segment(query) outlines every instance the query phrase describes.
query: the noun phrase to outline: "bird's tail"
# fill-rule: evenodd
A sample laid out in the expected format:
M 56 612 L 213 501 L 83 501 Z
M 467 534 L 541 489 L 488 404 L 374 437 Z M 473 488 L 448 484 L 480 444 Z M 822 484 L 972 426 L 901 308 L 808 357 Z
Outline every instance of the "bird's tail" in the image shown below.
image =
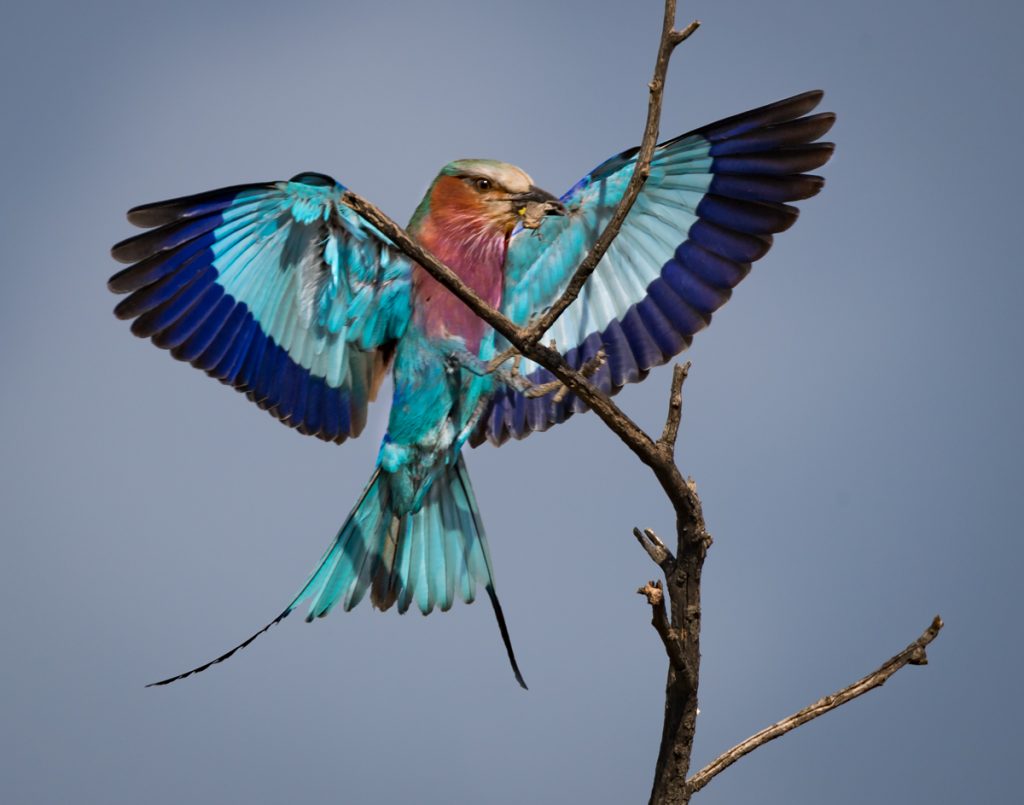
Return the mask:
M 523 688 L 527 688 L 515 658 L 500 603 L 495 593 L 491 563 L 485 535 L 462 456 L 435 477 L 419 511 L 402 515 L 394 513 L 389 474 L 378 468 L 370 479 L 359 500 L 309 580 L 284 612 L 242 643 L 209 663 L 152 685 L 164 685 L 203 670 L 226 659 L 250 643 L 306 601 L 310 601 L 307 621 L 324 616 L 339 603 L 347 611 L 356 606 L 369 591 L 372 604 L 383 611 L 396 604 L 399 613 L 405 613 L 414 602 L 425 616 L 436 606 L 447 612 L 457 597 L 470 604 L 474 599 L 478 582 L 488 593 L 515 677 Z

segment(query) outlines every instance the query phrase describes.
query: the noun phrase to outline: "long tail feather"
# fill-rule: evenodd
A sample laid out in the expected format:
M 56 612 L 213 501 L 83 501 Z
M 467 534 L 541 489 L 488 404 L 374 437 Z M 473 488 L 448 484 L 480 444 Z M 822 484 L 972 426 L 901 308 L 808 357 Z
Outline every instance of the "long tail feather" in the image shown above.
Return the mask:
M 251 644 L 254 640 L 287 617 L 293 611 L 291 606 L 274 619 L 244 641 L 217 658 L 183 673 L 146 685 L 146 687 L 163 686 L 204 671 L 212 666 L 228 659 L 240 650 Z
M 162 686 L 191 676 L 232 657 L 306 601 L 311 601 L 307 620 L 325 616 L 339 601 L 345 610 L 351 609 L 369 592 L 373 605 L 384 611 L 397 602 L 400 614 L 415 602 L 425 616 L 436 606 L 443 611 L 449 609 L 456 596 L 471 604 L 478 582 L 486 588 L 514 676 L 521 687 L 528 689 L 515 656 L 502 608 L 494 588 L 492 565 L 475 497 L 461 456 L 435 479 L 419 511 L 397 515 L 393 509 L 388 474 L 377 468 L 359 500 L 305 585 L 283 612 L 251 636 L 217 658 L 185 672 L 146 686 Z
M 528 688 L 518 666 L 500 603 L 493 586 L 489 585 L 486 588 L 499 628 L 502 639 L 513 671 L 517 681 L 522 688 L 528 690 Z

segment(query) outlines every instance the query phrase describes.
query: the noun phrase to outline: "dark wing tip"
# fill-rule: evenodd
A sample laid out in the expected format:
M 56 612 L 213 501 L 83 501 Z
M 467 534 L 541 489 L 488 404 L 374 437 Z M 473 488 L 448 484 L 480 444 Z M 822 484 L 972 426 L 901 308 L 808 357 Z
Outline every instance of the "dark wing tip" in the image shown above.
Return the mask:
M 227 206 L 242 192 L 249 191 L 269 190 L 275 186 L 276 182 L 259 182 L 229 186 L 195 194 L 145 204 L 134 207 L 127 212 L 127 220 L 134 225 L 145 228 L 151 228 L 165 225 L 183 218 L 190 218 Z
M 166 203 L 162 202 L 157 202 L 143 205 L 139 205 L 128 210 L 126 216 L 129 223 L 142 228 L 150 228 L 158 226 L 166 222 L 168 215 L 165 211 Z
M 837 119 L 837 114 L 833 112 L 822 112 L 809 117 L 808 119 L 820 122 L 820 132 L 817 136 L 822 136 L 826 133 L 831 130 Z
M 139 250 L 135 236 L 122 240 L 111 247 L 111 255 L 113 259 L 121 263 L 130 264 L 142 259 L 148 254 Z
M 292 177 L 289 181 L 293 183 L 298 183 L 320 187 L 333 187 L 341 185 L 335 179 L 325 174 L 314 172 L 302 172 Z
M 806 174 L 803 176 L 802 189 L 801 195 L 791 200 L 805 200 L 813 197 L 819 194 L 825 185 L 826 178 L 816 175 Z
M 814 170 L 823 166 L 830 160 L 835 151 L 835 143 L 829 142 L 817 142 L 805 147 L 809 149 L 810 163 L 811 167 L 805 168 L 802 172 L 809 170 Z
M 801 116 L 806 114 L 818 106 L 824 97 L 825 93 L 823 89 L 814 89 L 803 92 L 764 106 L 765 109 L 773 107 L 784 107 L 792 110 L 795 116 Z
M 118 272 L 111 276 L 107 282 L 107 287 L 110 292 L 117 294 L 122 294 L 130 292 L 137 289 L 137 284 L 134 280 L 133 266 Z

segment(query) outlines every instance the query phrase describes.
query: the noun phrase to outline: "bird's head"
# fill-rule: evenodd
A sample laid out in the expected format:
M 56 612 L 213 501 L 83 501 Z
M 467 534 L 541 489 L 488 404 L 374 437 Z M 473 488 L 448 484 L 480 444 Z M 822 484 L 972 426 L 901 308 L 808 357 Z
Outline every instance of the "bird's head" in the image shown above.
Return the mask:
M 566 208 L 556 197 L 534 185 L 530 176 L 515 166 L 494 160 L 466 159 L 452 162 L 444 167 L 431 186 L 418 214 L 429 213 L 433 216 L 469 226 L 482 227 L 507 235 L 520 223 L 526 228 L 537 229 L 546 215 L 566 215 Z

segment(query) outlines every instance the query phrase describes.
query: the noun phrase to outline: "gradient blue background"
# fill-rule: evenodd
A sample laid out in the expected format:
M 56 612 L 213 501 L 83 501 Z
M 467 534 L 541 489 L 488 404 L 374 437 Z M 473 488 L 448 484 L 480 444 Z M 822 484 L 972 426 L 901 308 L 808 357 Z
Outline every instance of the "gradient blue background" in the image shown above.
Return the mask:
M 542 186 L 559 193 L 601 160 L 639 140 L 661 14 L 660 2 L 249 3 L 33 3 L 7 7 L 0 37 L 3 278 L 0 287 L 0 530 L 0 799 L 7 803 L 92 802 L 646 802 L 660 731 L 665 659 L 636 588 L 654 574 L 629 532 L 635 524 L 671 533 L 670 513 L 651 477 L 591 415 L 521 443 L 468 456 L 492 544 L 499 587 L 530 692 L 515 686 L 486 604 L 431 617 L 380 615 L 367 607 L 308 626 L 292 618 L 226 665 L 164 690 L 141 685 L 213 657 L 277 613 L 309 573 L 369 474 L 388 406 L 378 405 L 363 438 L 340 449 L 291 433 L 236 394 L 135 338 L 110 313 L 108 246 L 131 233 L 122 213 L 135 204 L 239 182 L 327 171 L 405 221 L 438 167 L 456 156 L 490 156 L 523 165 Z M 682 2 L 680 23 L 699 16 L 705 25 L 675 56 L 664 109 L 665 136 L 818 85 L 839 117 L 827 185 L 691 349 L 680 463 L 697 480 L 715 542 L 705 570 L 704 662 L 695 768 L 762 726 L 859 677 L 905 645 L 940 611 L 948 623 L 924 668 L 906 668 L 883 689 L 755 753 L 700 794 L 700 803 L 1011 802 L 1020 789 L 1014 773 L 1020 749 L 1021 369 L 1022 6 L 995 2 L 699 2 Z M 621 395 L 621 404 L 647 427 L 661 428 L 669 374 L 665 368 Z

